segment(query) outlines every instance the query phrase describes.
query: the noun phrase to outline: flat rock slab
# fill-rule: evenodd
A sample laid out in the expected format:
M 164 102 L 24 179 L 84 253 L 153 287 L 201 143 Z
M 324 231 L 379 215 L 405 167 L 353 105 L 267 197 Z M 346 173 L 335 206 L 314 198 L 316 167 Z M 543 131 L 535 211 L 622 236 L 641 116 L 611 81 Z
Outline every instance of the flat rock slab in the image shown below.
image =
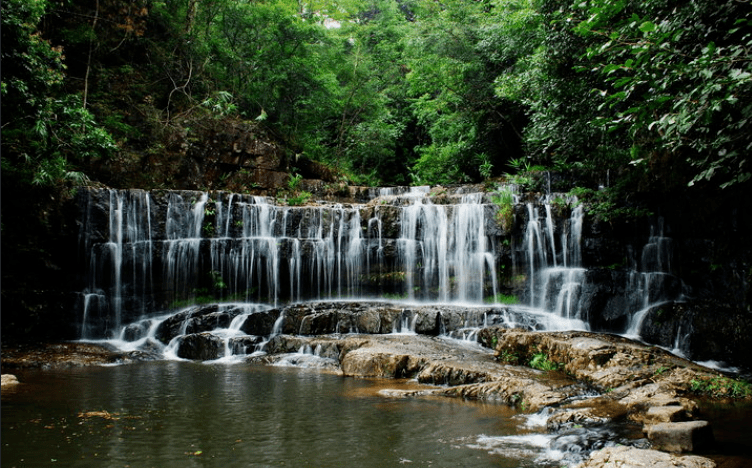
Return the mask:
M 647 436 L 654 448 L 671 452 L 696 452 L 705 450 L 712 446 L 714 442 L 714 438 L 711 426 L 707 421 L 688 421 L 684 422 L 659 423 L 652 425 L 646 427 Z
M 576 466 L 576 468 L 716 468 L 716 463 L 709 459 L 697 456 L 679 456 L 655 450 L 641 449 L 623 446 L 609 447 L 592 453 L 588 460 Z
M 334 335 L 315 337 L 306 337 L 282 335 L 273 338 L 268 345 L 271 353 L 285 352 L 290 353 L 304 346 L 319 349 L 322 356 L 336 358 L 345 376 L 387 378 L 415 378 L 419 383 L 433 385 L 434 388 L 411 393 L 425 395 L 429 394 L 498 401 L 506 404 L 520 406 L 532 411 L 551 405 L 558 404 L 585 390 L 584 386 L 579 386 L 570 378 L 558 372 L 543 372 L 527 367 L 506 365 L 497 361 L 492 352 L 473 343 L 421 335 Z
M 110 347 L 87 343 L 68 342 L 9 348 L 2 348 L 2 363 L 3 369 L 20 368 L 55 368 L 74 367 L 128 362 L 153 358 L 142 352 L 121 352 Z

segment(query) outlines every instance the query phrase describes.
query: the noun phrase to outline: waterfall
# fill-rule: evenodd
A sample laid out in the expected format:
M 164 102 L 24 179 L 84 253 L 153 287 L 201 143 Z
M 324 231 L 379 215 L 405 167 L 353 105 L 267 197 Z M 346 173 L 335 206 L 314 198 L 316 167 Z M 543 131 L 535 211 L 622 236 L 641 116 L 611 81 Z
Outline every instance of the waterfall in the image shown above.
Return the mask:
M 554 204 L 552 194 L 517 207 L 515 231 L 503 231 L 493 217 L 497 207 L 480 191 L 415 188 L 373 190 L 374 199 L 364 204 L 332 203 L 309 206 L 281 206 L 266 197 L 220 192 L 161 191 L 155 192 L 90 189 L 82 193 L 83 212 L 79 240 L 86 277 L 79 299 L 80 337 L 90 339 L 118 336 L 123 325 L 202 303 L 243 303 L 275 308 L 301 301 L 395 299 L 411 302 L 457 304 L 476 307 L 512 289 L 513 275 L 525 289 L 519 296 L 523 303 L 504 306 L 514 314 L 505 324 L 535 323 L 534 327 L 559 329 L 580 328 L 614 332 L 638 337 L 645 317 L 653 306 L 681 299 L 681 281 L 671 273 L 672 243 L 660 221 L 652 227 L 646 245 L 635 246 L 630 268 L 583 267 L 584 209 L 573 199 Z M 398 329 L 403 332 L 415 326 L 405 321 Z M 606 310 L 617 318 L 603 318 Z M 498 275 L 508 265 L 507 276 Z
M 529 304 L 532 308 L 548 311 L 560 317 L 572 319 L 584 319 L 587 312 L 582 310 L 580 301 L 585 271 L 581 266 L 581 237 L 584 212 L 581 206 L 572 207 L 570 217 L 559 227 L 561 231 L 560 244 L 556 243 L 556 226 L 551 204 L 547 198 L 543 205 L 546 218 L 540 219 L 540 205 L 526 204 L 528 219 L 525 232 L 525 254 L 528 264 L 528 278 Z
M 150 194 L 141 190 L 127 191 L 105 190 L 100 193 L 108 208 L 107 213 L 97 213 L 94 204 L 87 201 L 81 222 L 82 227 L 79 236 L 79 246 L 84 256 L 83 262 L 86 268 L 86 285 L 81 293 L 81 337 L 100 335 L 104 332 L 117 333 L 124 322 L 124 310 L 130 310 L 129 319 L 151 313 L 151 292 L 154 288 L 152 226 L 152 210 Z
M 625 335 L 633 337 L 639 337 L 642 324 L 648 312 L 654 307 L 670 301 L 680 300 L 682 296 L 680 289 L 675 285 L 680 281 L 671 273 L 671 259 L 673 252 L 671 238 L 664 236 L 663 220 L 659 219 L 656 225 L 651 226 L 648 242 L 643 246 L 640 256 L 639 268 L 631 272 L 630 283 L 639 305 L 638 309 L 631 317 Z M 677 335 L 677 346 L 680 339 Z M 677 334 L 681 333 L 680 329 Z
M 81 248 L 90 260 L 86 266 L 87 285 L 81 294 L 81 337 L 94 337 L 117 332 L 121 324 L 197 302 L 225 300 L 264 303 L 272 306 L 309 299 L 383 297 L 390 294 L 416 301 L 481 303 L 498 291 L 496 242 L 487 231 L 486 208 L 482 193 L 457 193 L 447 197 L 448 204 L 433 204 L 427 186 L 404 190 L 384 190 L 377 194 L 383 205 L 331 204 L 299 207 L 278 206 L 265 197 L 219 192 L 148 192 L 88 189 L 87 209 L 82 223 Z M 104 216 L 108 221 L 106 227 L 97 221 Z M 384 229 L 395 235 L 386 239 Z

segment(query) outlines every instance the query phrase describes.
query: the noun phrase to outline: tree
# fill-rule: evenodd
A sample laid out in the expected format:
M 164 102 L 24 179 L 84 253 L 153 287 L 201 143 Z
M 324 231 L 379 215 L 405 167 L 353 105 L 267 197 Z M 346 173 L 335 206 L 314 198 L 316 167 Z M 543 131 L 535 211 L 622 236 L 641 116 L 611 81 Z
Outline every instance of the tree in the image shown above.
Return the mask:
M 97 125 L 91 113 L 86 109 L 78 96 L 61 93 L 65 69 L 61 47 L 53 47 L 36 29 L 48 6 L 44 0 L 9 0 L 3 3 L 2 17 L 3 69 L 2 96 L 4 108 L 14 112 L 3 112 L 2 144 L 3 150 L 3 176 L 21 182 L 43 185 L 52 185 L 68 180 L 79 182 L 85 179 L 84 173 L 74 169 L 74 162 L 109 156 L 116 148 L 111 136 Z
M 632 138 L 632 164 L 653 163 L 662 157 L 687 160 L 693 169 L 687 178 L 689 185 L 705 180 L 714 181 L 723 188 L 752 179 L 752 167 L 747 156 L 752 149 L 752 135 L 749 131 L 752 115 L 752 17 L 748 2 L 697 0 L 685 3 L 667 2 L 663 0 L 613 2 L 602 0 L 593 0 L 571 7 L 579 18 L 574 31 L 591 41 L 586 54 L 603 81 L 596 89 L 607 100 L 600 108 L 601 114 L 593 122 L 609 129 L 626 129 Z
M 526 119 L 519 101 L 504 97 L 500 100 L 495 93 L 495 80 L 509 69 L 533 44 L 517 50 L 519 42 L 525 42 L 530 34 L 518 38 L 506 34 L 507 16 L 522 8 L 527 8 L 526 2 L 504 1 L 482 2 L 449 2 L 440 6 L 430 3 L 423 4 L 416 14 L 417 31 L 411 38 L 407 53 L 409 58 L 407 80 L 412 101 L 412 111 L 428 137 L 416 150 L 420 157 L 413 168 L 415 180 L 422 183 L 454 183 L 475 180 L 492 174 L 494 166 L 499 171 L 504 162 L 519 156 L 522 127 Z

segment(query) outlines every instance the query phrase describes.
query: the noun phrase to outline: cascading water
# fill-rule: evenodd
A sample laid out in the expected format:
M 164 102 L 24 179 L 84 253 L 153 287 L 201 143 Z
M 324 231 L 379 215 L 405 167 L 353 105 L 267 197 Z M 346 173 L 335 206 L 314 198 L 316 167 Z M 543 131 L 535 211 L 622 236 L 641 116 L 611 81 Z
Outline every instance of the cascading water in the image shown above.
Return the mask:
M 82 227 L 82 245 L 91 260 L 87 270 L 88 286 L 82 294 L 82 337 L 92 337 L 117 334 L 121 324 L 149 314 L 208 299 L 266 303 L 274 306 L 291 301 L 393 296 L 409 300 L 478 303 L 497 294 L 497 261 L 493 240 L 487 230 L 486 207 L 482 193 L 456 195 L 451 204 L 433 204 L 425 188 L 380 193 L 383 205 L 336 205 L 293 207 L 272 205 L 266 198 L 224 193 L 167 192 L 154 199 L 151 193 L 133 191 L 91 191 Z M 106 240 L 95 237 L 99 216 L 109 217 Z M 398 235 L 384 239 L 384 229 Z
M 428 187 L 382 191 L 369 204 L 333 204 L 301 207 L 275 206 L 267 198 L 225 193 L 114 191 L 90 191 L 86 203 L 80 242 L 87 256 L 87 284 L 81 295 L 81 336 L 85 339 L 105 338 L 120 349 L 164 358 L 232 362 L 267 353 L 283 356 L 273 365 L 338 368 L 340 356 L 338 334 L 397 334 L 400 342 L 412 340 L 411 335 L 433 335 L 453 345 L 480 348 L 475 342 L 482 327 L 496 326 L 534 330 L 594 329 L 592 269 L 583 266 L 583 207 L 568 199 L 567 206 L 553 202 L 551 196 L 515 211 L 523 232 L 499 227 L 493 216 L 497 207 L 481 193 L 454 193 L 444 197 L 430 197 Z M 638 337 L 643 318 L 652 305 L 681 298 L 681 283 L 671 272 L 671 241 L 658 223 L 629 271 L 625 271 L 624 297 L 616 301 L 628 314 L 627 326 L 619 332 Z M 527 285 L 520 305 L 483 304 L 496 300 L 498 292 L 512 290 L 509 272 Z M 559 448 L 573 446 L 566 437 L 541 436 L 541 447 Z M 477 444 L 506 447 L 515 437 L 481 437 Z M 189 305 L 208 301 L 213 305 Z
M 398 298 L 409 302 L 436 303 L 462 303 L 473 308 L 496 299 L 499 290 L 502 235 L 492 216 L 498 208 L 479 191 L 468 193 L 459 191 L 434 199 L 427 186 L 407 189 L 384 189 L 367 205 L 332 204 L 300 207 L 277 206 L 264 197 L 225 193 L 92 190 L 88 193 L 81 233 L 81 246 L 87 254 L 87 285 L 81 295 L 81 338 L 118 337 L 122 325 L 198 302 L 235 302 L 265 304 L 267 308 L 305 300 Z M 583 209 L 574 199 L 554 204 L 551 194 L 536 203 L 525 204 L 522 242 L 512 241 L 524 261 L 510 269 L 527 279 L 522 304 L 506 306 L 516 313 L 503 323 L 524 323 L 522 315 L 534 317 L 535 327 L 554 329 L 599 329 L 593 326 L 593 296 L 590 271 L 582 266 Z M 625 297 L 618 300 L 629 316 L 628 326 L 620 331 L 637 337 L 644 313 L 658 302 L 680 298 L 680 281 L 670 273 L 670 241 L 658 225 L 628 275 Z M 410 326 L 399 324 L 399 330 L 406 331 Z
M 561 227 L 560 243 L 556 243 L 556 227 L 550 201 L 546 200 L 542 207 L 545 212 L 545 218 L 541 220 L 539 211 L 540 205 L 527 204 L 528 221 L 525 233 L 525 254 L 528 266 L 528 278 L 529 304 L 532 308 L 550 311 L 558 316 L 567 318 L 585 320 L 586 316 L 579 303 L 585 269 L 581 267 L 581 257 L 580 248 L 584 211 L 581 205 L 571 209 L 571 214 Z
M 664 236 L 663 220 L 659 220 L 657 226 L 651 226 L 651 232 L 648 242 L 643 246 L 640 257 L 639 264 L 630 274 L 630 290 L 634 292 L 635 298 L 635 313 L 631 315 L 625 335 L 634 338 L 639 338 L 642 324 L 647 313 L 651 308 L 667 302 L 681 300 L 682 296 L 681 283 L 677 277 L 673 275 L 671 270 L 672 244 L 671 238 Z M 676 346 L 680 351 L 680 335 L 677 335 Z

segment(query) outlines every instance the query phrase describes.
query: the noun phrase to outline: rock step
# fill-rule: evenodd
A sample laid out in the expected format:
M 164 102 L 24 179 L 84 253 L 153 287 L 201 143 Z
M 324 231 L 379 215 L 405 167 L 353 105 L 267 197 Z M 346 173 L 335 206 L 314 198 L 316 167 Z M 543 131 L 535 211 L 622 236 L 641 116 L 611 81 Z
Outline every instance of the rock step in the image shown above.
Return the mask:
M 708 449 L 714 444 L 714 438 L 712 429 L 708 421 L 693 421 L 661 423 L 646 426 L 645 431 L 648 438 L 656 449 L 671 452 L 700 452 Z

